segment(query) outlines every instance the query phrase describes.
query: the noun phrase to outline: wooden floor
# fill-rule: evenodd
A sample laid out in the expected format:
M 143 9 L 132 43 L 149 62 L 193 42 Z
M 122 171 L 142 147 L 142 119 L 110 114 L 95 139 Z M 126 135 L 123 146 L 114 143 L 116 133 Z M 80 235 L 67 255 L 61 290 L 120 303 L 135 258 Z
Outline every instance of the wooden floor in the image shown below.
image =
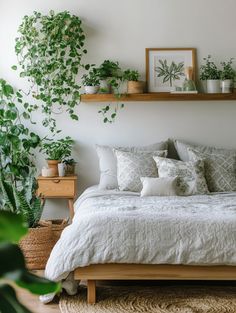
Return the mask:
M 60 313 L 59 304 L 58 306 L 58 301 L 54 302 L 55 303 L 45 305 L 40 302 L 38 296 L 33 295 L 30 293 L 22 289 L 19 289 L 18 292 L 18 296 L 21 302 L 22 303 L 34 313 Z

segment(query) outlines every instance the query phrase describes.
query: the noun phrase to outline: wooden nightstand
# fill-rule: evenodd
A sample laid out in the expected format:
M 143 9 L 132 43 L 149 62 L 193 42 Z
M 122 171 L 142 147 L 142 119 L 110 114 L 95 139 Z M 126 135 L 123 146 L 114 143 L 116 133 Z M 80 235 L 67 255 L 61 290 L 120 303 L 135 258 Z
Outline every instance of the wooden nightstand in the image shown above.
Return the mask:
M 50 198 L 68 199 L 68 203 L 70 215 L 71 220 L 72 219 L 74 215 L 74 209 L 73 204 L 76 197 L 77 189 L 77 175 L 72 175 L 74 176 L 54 177 L 46 177 L 40 176 L 37 178 L 38 186 L 37 195 L 41 197 L 42 201 L 45 202 L 45 199 Z

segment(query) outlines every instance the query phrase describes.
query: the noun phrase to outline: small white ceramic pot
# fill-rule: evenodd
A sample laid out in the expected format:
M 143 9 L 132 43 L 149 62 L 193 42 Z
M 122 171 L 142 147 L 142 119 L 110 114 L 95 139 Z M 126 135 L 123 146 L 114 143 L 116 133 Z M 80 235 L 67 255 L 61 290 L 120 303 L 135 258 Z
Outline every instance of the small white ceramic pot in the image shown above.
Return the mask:
M 228 79 L 226 80 L 221 81 L 221 87 L 222 93 L 232 93 L 233 91 L 233 80 Z
M 59 163 L 58 166 L 58 173 L 60 177 L 64 177 L 65 175 L 65 164 L 63 163 Z
M 101 86 L 84 86 L 85 92 L 87 94 L 96 94 L 98 91 L 100 87 Z
M 220 84 L 221 86 L 220 82 L 222 81 L 218 80 L 207 80 L 207 93 L 221 93 L 221 87 Z

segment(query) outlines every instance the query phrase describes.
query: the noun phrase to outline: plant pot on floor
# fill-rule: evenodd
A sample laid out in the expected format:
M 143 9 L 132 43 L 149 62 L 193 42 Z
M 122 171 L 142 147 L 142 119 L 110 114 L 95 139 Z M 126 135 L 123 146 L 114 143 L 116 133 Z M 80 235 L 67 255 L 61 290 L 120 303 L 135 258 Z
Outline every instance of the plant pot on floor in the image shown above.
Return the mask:
M 233 88 L 234 84 L 233 85 L 233 80 L 229 79 L 225 79 L 227 80 L 222 80 L 221 83 L 221 89 L 222 93 L 231 93 L 233 92 Z
M 52 226 L 52 231 L 53 243 L 53 247 L 56 244 L 60 237 L 62 232 L 64 229 L 64 228 L 68 226 L 68 222 L 65 218 L 64 220 L 60 219 L 55 219 L 57 220 L 52 220 L 48 221 L 51 222 Z
M 220 80 L 207 80 L 207 93 L 221 93 L 221 85 Z
M 144 91 L 144 82 L 142 81 L 128 81 L 127 84 L 127 93 L 130 94 L 136 94 L 143 93 Z
M 85 92 L 87 94 L 94 94 L 98 93 L 100 86 L 84 86 Z
M 28 234 L 22 238 L 19 244 L 22 250 L 25 257 L 26 263 L 28 269 L 33 270 L 38 269 L 36 270 L 44 269 L 46 265 L 47 261 L 49 257 L 55 241 L 53 237 L 52 227 L 52 223 L 48 221 L 40 221 L 39 226 L 35 228 L 30 228 Z
M 62 162 L 59 160 L 47 160 L 48 166 L 49 169 L 50 167 L 52 176 L 58 176 L 58 164 Z

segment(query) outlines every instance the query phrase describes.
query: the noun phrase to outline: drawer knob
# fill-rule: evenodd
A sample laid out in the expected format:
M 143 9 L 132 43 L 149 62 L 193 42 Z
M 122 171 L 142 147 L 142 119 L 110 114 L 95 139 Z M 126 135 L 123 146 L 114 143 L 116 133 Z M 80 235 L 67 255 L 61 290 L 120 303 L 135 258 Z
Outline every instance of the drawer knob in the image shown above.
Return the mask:
M 59 183 L 60 181 L 60 179 L 56 179 L 52 181 L 55 183 Z

